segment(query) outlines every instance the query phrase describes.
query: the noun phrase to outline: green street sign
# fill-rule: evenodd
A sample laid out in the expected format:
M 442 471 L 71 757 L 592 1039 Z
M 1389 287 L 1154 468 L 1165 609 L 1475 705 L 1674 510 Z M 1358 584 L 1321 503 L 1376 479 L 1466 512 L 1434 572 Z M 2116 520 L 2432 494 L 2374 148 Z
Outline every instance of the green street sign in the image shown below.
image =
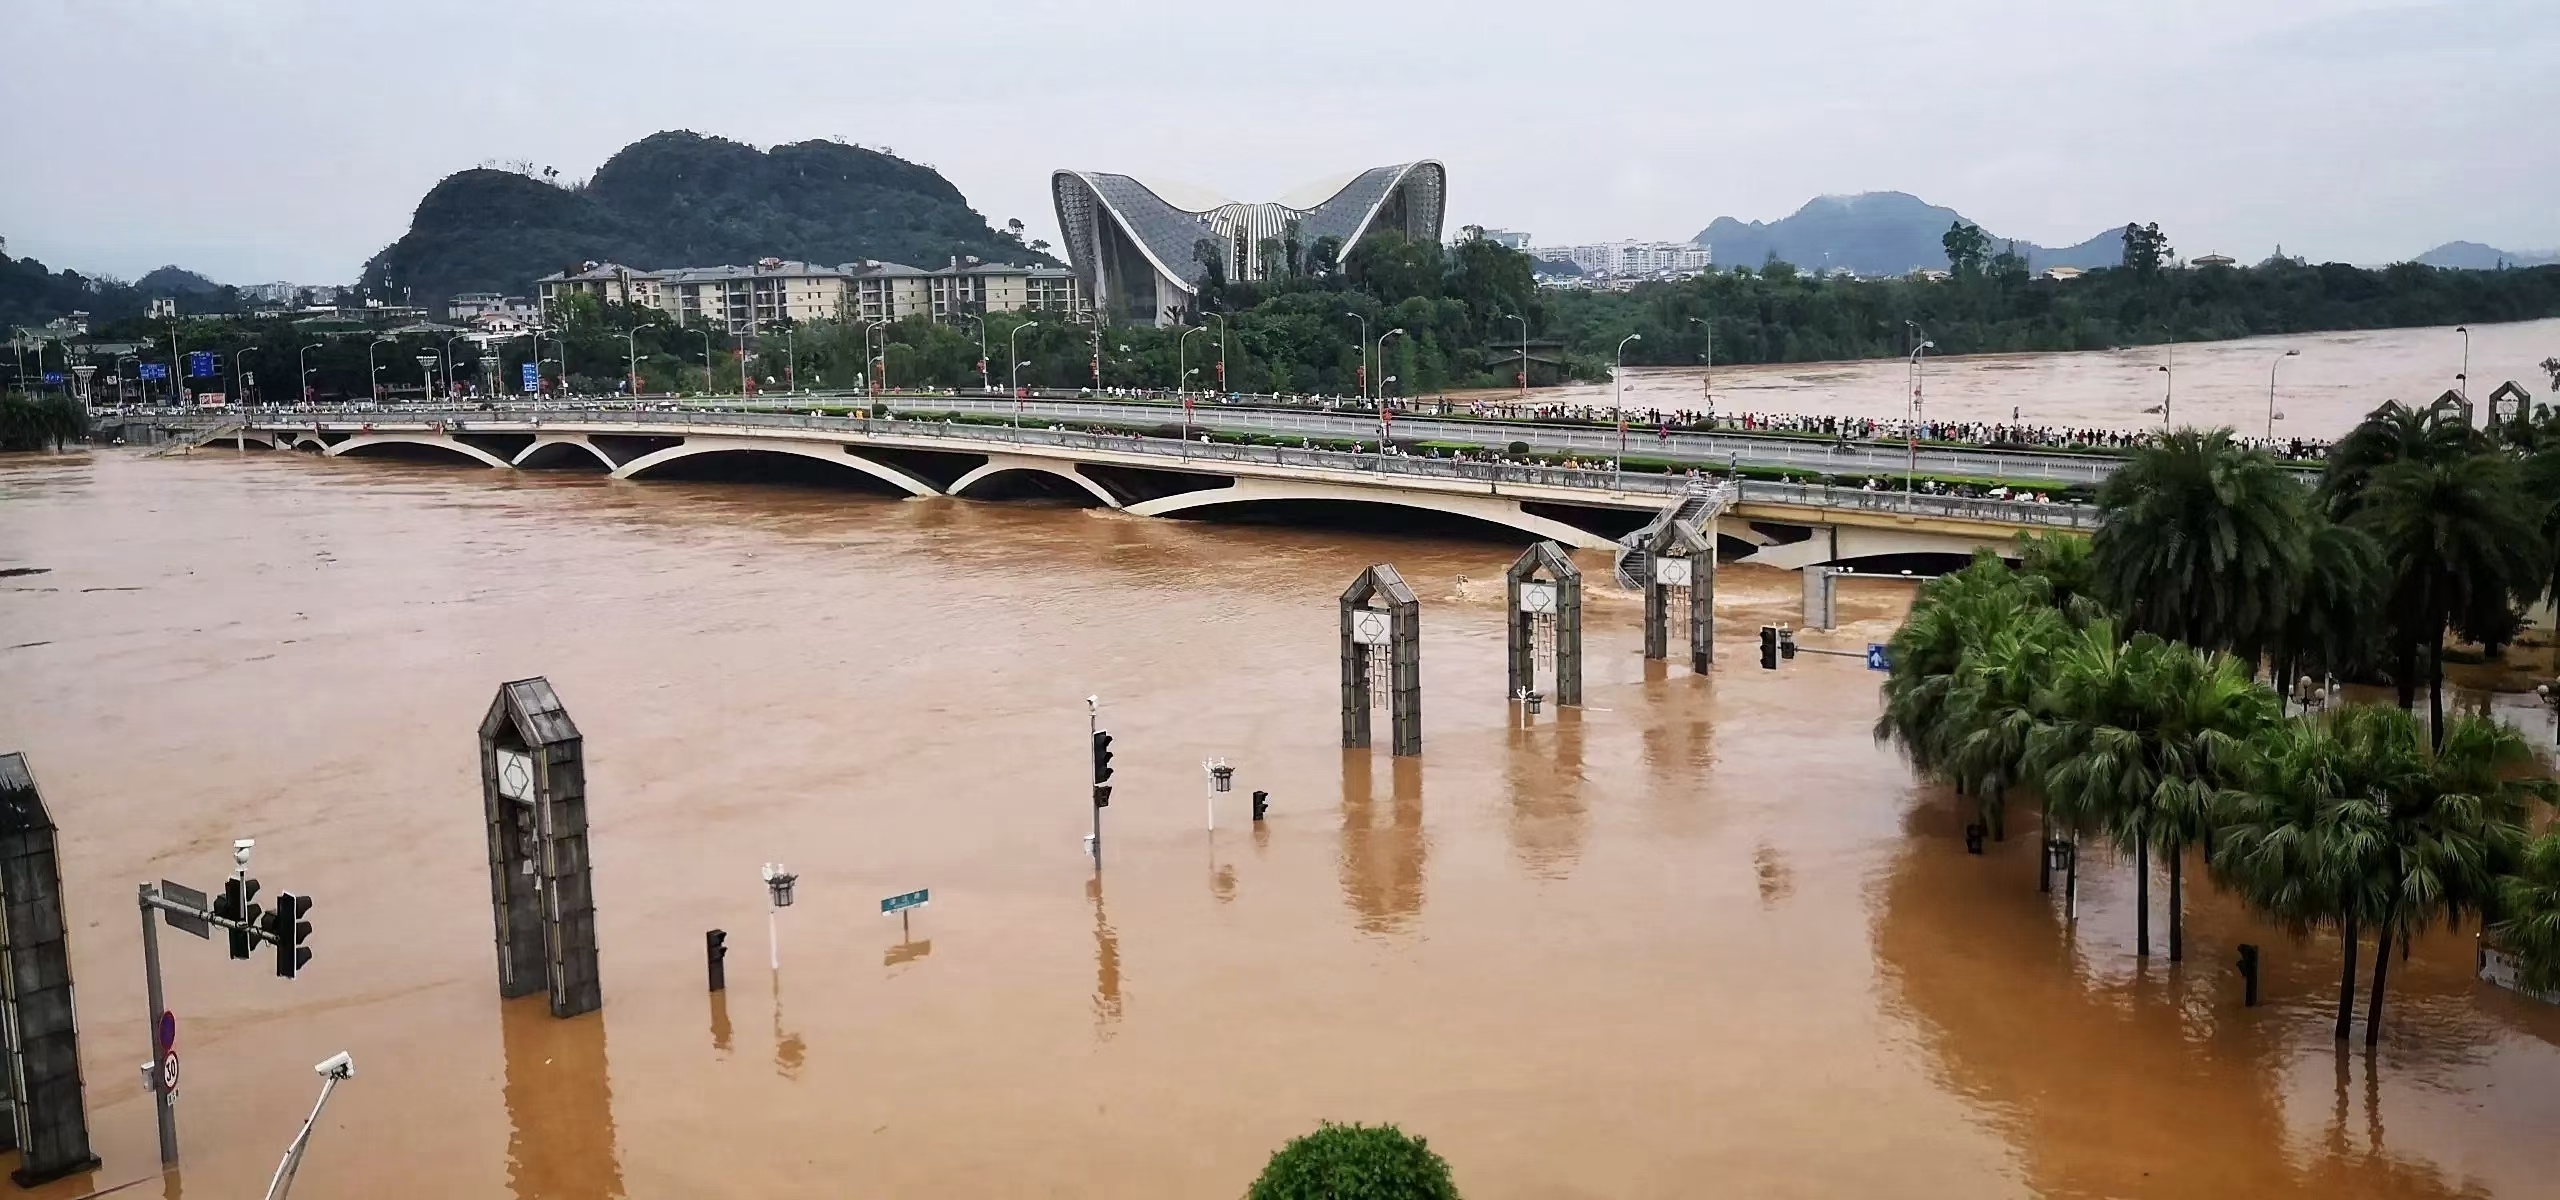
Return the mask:
M 885 898 L 880 903 L 881 915 L 891 915 L 908 909 L 926 906 L 929 901 L 929 889 L 920 889 L 915 891 Z

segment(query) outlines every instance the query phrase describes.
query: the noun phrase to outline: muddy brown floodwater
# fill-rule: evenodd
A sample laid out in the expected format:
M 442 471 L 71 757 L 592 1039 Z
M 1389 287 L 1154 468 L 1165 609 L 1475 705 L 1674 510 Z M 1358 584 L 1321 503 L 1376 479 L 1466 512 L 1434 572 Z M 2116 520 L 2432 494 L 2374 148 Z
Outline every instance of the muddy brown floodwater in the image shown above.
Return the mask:
M 299 1196 L 1235 1196 L 1279 1143 L 1325 1119 L 1399 1122 L 1445 1153 L 1470 1197 L 2527 1197 L 2555 1195 L 2549 1136 L 2560 1123 L 2560 1013 L 2472 983 L 2468 936 L 2431 935 L 2401 971 L 2380 1058 L 2334 1052 L 2326 1022 L 2337 947 L 2293 944 L 2200 889 L 2186 965 L 2136 962 L 2125 870 L 2093 862 L 2076 928 L 2036 893 L 2031 814 L 1984 858 L 1963 852 L 1961 810 L 1870 739 L 1876 679 L 1857 659 L 1808 656 L 1763 673 L 1750 646 L 1760 622 L 1792 617 L 1795 577 L 1733 569 L 1720 594 L 1724 670 L 1710 681 L 1641 661 L 1637 603 L 1603 586 L 1589 593 L 1587 708 L 1516 724 L 1503 698 L 1499 542 L 1135 519 L 1110 513 L 734 484 L 629 483 L 254 454 L 148 459 L 119 452 L 0 465 L 0 567 L 45 568 L 0 583 L 0 743 L 27 750 L 61 827 L 98 1173 L 51 1188 L 60 1197 L 153 1174 L 134 882 L 216 880 L 231 837 L 253 835 L 265 888 L 314 893 L 315 962 L 294 982 L 182 936 L 163 937 L 180 1053 L 187 1195 L 256 1195 L 316 1089 L 310 1065 L 343 1048 L 356 1058 L 303 1167 Z M 566 1023 L 496 995 L 473 731 L 498 682 L 549 676 L 587 736 L 605 1008 Z M 1336 747 L 1335 596 L 1365 564 L 1392 560 L 1423 596 L 1426 754 L 1406 761 Z M 1120 766 L 1100 883 L 1085 861 L 1085 695 L 1100 694 Z M 1837 648 L 1882 638 L 1908 599 L 1898 583 L 1852 588 Z M 803 875 L 769 972 L 758 866 L 778 858 Z M 2267 1004 L 2244 1010 L 2230 964 L 2238 941 L 2268 945 Z M 708 927 L 732 932 L 728 992 L 706 997 L 699 948 Z M 1203 758 L 1237 766 L 1214 836 L 1202 829 Z M 876 901 L 930 886 L 908 942 Z M 1249 790 L 1272 793 L 1268 824 L 1247 829 Z

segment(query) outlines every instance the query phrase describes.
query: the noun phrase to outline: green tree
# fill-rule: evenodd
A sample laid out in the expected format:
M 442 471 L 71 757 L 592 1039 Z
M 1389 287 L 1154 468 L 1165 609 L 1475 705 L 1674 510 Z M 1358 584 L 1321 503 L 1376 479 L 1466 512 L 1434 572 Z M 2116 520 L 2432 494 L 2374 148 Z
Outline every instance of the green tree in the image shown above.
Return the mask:
M 2169 856 L 2171 893 L 2170 958 L 2183 958 L 2182 849 L 2203 839 L 2211 826 L 2214 796 L 2240 769 L 2243 744 L 2275 720 L 2275 696 L 2251 682 L 2239 661 L 2226 654 L 2202 652 L 2146 633 L 2119 642 L 2112 620 L 2093 622 L 2057 651 L 2043 704 L 2050 717 L 2031 737 L 2030 764 L 2049 803 L 2068 828 L 2094 830 L 2137 858 L 2137 953 L 2149 956 L 2149 854 L 2156 849 Z
M 2536 759 L 2517 731 L 2493 718 L 2464 714 L 2438 729 L 2432 752 L 2413 715 L 2404 709 L 2362 704 L 2341 711 L 2333 721 L 2346 754 L 2370 782 L 2383 814 L 2383 840 L 2372 872 L 2359 880 L 2357 907 L 2377 931 L 2377 952 L 2367 1019 L 2368 1045 L 2379 1038 L 2392 944 L 2439 922 L 2449 927 L 2485 913 L 2497 900 L 2502 876 L 2521 860 L 2532 801 L 2552 799 L 2552 781 L 2531 774 Z
M 2319 927 L 2339 930 L 2342 962 L 2334 1035 L 2342 1041 L 2349 1037 L 2355 996 L 2359 921 L 2367 915 L 2368 881 L 2379 877 L 2388 834 L 2383 807 L 2374 794 L 2371 772 L 2336 734 L 2337 712 L 2325 718 L 2281 723 L 2251 742 L 2236 785 L 2216 798 L 2219 827 L 2209 864 L 2212 874 L 2246 902 L 2300 939 Z
M 2442 669 L 2444 639 L 2457 620 L 2477 621 L 2483 610 L 2540 592 L 2546 579 L 2539 524 L 2529 516 L 2515 460 L 2501 452 L 2486 452 L 2451 461 L 2400 461 L 2377 471 L 2354 520 L 2378 543 L 2391 581 L 2388 610 L 2399 665 L 2396 675 L 2403 707 L 2412 704 L 2417 656 L 2425 654 L 2431 724 L 2439 739 L 2443 736 Z
M 2307 563 L 2307 493 L 2265 453 L 2241 448 L 2226 429 L 2206 433 L 2189 429 L 2171 433 L 2162 444 L 2141 449 L 2100 488 L 2101 525 L 2091 541 L 2099 591 L 2130 627 L 2206 649 L 2231 651 L 2250 663 L 2279 641 Z
M 1981 274 L 1990 256 L 1990 241 L 1988 235 L 1979 227 L 1957 219 L 1940 239 L 1951 270 L 1955 275 L 1969 277 Z
M 2365 505 L 2375 477 L 2387 467 L 2406 462 L 2450 462 L 2467 457 L 2478 449 L 2476 438 L 2458 404 L 2446 399 L 2424 407 L 2411 407 L 2393 399 L 2376 408 L 2332 446 L 2326 460 L 2319 492 L 2331 518 L 2341 522 L 2349 520 Z
M 2012 618 L 2025 602 L 2023 582 L 1992 553 L 1980 552 L 1966 569 L 1925 583 L 1904 621 L 1889 640 L 1889 671 L 1882 686 L 1883 710 L 1873 729 L 1877 740 L 1897 745 L 1917 770 L 1936 775 L 1946 762 L 1963 730 L 1953 718 L 1957 688 L 1967 655 L 1983 642 L 1986 629 Z
M 2517 871 L 2499 881 L 2499 918 L 2489 927 L 2494 938 L 2520 957 L 2525 986 L 2539 990 L 2560 991 L 2560 830 L 2536 838 L 2524 851 Z
M 2173 252 L 2156 222 L 2146 225 L 2127 225 L 2122 234 L 2122 266 L 2138 275 L 2149 276 L 2157 275 Z
M 1458 1195 L 1448 1164 L 1421 1139 L 1403 1133 L 1393 1125 L 1370 1126 L 1324 1122 L 1317 1131 L 1292 1140 L 1274 1153 L 1246 1194 L 1248 1200 L 1454 1200 Z

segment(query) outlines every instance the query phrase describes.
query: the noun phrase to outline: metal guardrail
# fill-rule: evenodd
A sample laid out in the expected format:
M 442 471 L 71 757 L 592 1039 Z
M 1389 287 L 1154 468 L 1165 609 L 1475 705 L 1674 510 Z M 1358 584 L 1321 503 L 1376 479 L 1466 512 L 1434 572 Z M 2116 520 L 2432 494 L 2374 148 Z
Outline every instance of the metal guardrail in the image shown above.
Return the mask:
M 1417 456 L 1197 441 L 1024 426 L 982 425 L 909 417 L 837 416 L 766 412 L 529 409 L 511 410 L 297 412 L 250 419 L 249 426 L 293 431 L 319 424 L 360 424 L 376 431 L 411 430 L 467 433 L 486 425 L 557 427 L 611 433 L 593 426 L 625 426 L 639 432 L 716 433 L 748 429 L 797 430 L 841 436 L 932 440 L 1062 449 L 1166 459 L 1175 470 L 1186 464 L 1251 464 L 1343 474 L 1461 481 L 1493 490 L 1521 486 L 1592 492 L 1632 507 L 1651 507 L 1689 490 L 1699 475 L 1557 467 Z M 2084 505 L 2027 502 L 1744 480 L 1740 500 L 2013 525 L 2095 528 L 2096 510 Z

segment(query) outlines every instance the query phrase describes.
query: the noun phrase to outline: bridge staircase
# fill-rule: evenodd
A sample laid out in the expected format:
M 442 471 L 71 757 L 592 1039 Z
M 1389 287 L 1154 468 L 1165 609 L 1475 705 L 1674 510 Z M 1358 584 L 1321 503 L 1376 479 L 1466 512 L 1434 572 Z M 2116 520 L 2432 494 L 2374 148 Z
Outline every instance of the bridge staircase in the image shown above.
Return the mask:
M 152 452 L 149 457 L 189 453 L 194 449 L 206 446 L 222 438 L 235 436 L 245 428 L 246 420 L 239 418 L 224 418 L 206 425 L 188 424 L 179 426 L 173 430 L 174 435 L 167 444 Z
M 1651 573 L 1649 543 L 1669 523 L 1677 521 L 1695 528 L 1712 544 L 1714 540 L 1714 521 L 1740 498 L 1738 483 L 1702 477 L 1690 480 L 1683 494 L 1664 506 L 1646 525 L 1619 538 L 1615 558 L 1615 578 L 1621 589 L 1641 590 Z

